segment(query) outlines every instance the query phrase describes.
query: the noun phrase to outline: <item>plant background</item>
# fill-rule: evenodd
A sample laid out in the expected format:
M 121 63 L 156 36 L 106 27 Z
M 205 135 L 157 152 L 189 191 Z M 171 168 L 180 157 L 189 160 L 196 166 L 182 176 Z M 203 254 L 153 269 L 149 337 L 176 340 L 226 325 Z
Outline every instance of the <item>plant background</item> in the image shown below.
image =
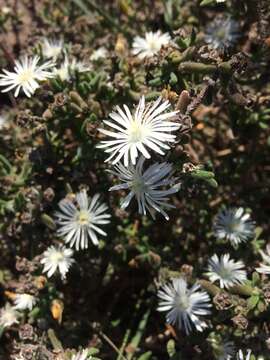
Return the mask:
M 268 298 L 265 290 L 269 285 L 267 277 L 262 279 L 254 270 L 260 260 L 259 250 L 267 243 L 269 231 L 269 74 L 269 26 L 266 26 L 270 12 L 266 1 L 226 1 L 223 5 L 213 2 L 203 6 L 196 0 L 140 1 L 89 1 L 20 0 L 0 3 L 13 10 L 7 17 L 0 13 L 1 42 L 0 47 L 0 68 L 8 68 L 13 60 L 25 53 L 40 53 L 40 38 L 63 38 L 70 54 L 79 59 L 89 59 L 94 49 L 104 45 L 110 53 L 104 60 L 94 64 L 90 72 L 77 75 L 70 83 L 51 79 L 30 99 L 0 94 L 1 113 L 8 115 L 8 123 L 0 130 L 0 210 L 1 216 L 0 259 L 1 307 L 8 301 L 8 293 L 35 287 L 40 300 L 38 308 L 23 317 L 20 325 L 2 334 L 0 357 L 15 359 L 22 348 L 37 359 L 54 359 L 61 355 L 63 349 L 77 349 L 81 346 L 97 348 L 101 359 L 212 359 L 220 339 L 229 338 L 240 348 L 251 348 L 256 356 L 268 356 L 269 321 Z M 115 180 L 107 173 L 104 153 L 95 147 L 100 140 L 97 129 L 116 104 L 134 105 L 143 92 L 149 101 L 161 94 L 175 105 L 182 90 L 189 92 L 193 109 L 190 113 L 192 128 L 179 135 L 178 143 L 166 157 L 174 166 L 182 184 L 181 189 L 172 199 L 175 206 L 168 222 L 159 216 L 154 220 L 139 215 L 135 204 L 125 212 L 120 210 L 119 203 L 124 194 L 107 192 Z M 184 274 L 192 281 L 202 279 L 209 257 L 215 252 L 219 254 L 226 252 L 245 262 L 252 288 L 260 289 L 257 298 L 236 293 L 235 305 L 225 310 L 214 304 L 210 328 L 201 334 L 195 332 L 189 337 L 165 324 L 165 315 L 157 312 L 156 288 L 172 276 Z M 76 262 L 64 282 L 55 276 L 40 288 L 36 285 L 41 276 L 40 255 L 50 245 L 58 242 L 51 219 L 59 201 L 70 192 L 76 192 L 85 187 L 90 195 L 99 192 L 110 207 L 113 222 L 107 227 L 108 235 L 97 247 L 75 253 Z M 218 243 L 212 232 L 213 219 L 222 206 L 248 208 L 257 224 L 255 239 L 234 249 L 227 243 Z M 218 16 L 231 16 L 238 22 L 241 35 L 236 46 L 220 52 L 211 50 L 204 42 L 206 26 Z M 162 49 L 159 55 L 144 62 L 136 60 L 130 52 L 133 37 L 158 29 L 172 34 L 179 48 Z M 51 312 L 56 300 L 63 318 L 54 319 Z M 31 325 L 31 335 L 25 337 L 22 332 Z M 228 65 L 223 71 L 221 63 Z

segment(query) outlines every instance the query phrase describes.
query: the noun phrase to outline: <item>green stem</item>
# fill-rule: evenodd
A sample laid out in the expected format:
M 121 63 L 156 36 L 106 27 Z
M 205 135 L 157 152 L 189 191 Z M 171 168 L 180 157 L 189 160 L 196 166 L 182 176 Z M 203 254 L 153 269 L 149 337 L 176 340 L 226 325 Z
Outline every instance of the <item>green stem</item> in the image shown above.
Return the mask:
M 204 289 L 213 296 L 217 295 L 221 290 L 220 288 L 210 282 L 206 280 L 199 280 L 198 282 L 201 286 Z
M 210 74 L 214 73 L 217 69 L 217 66 L 213 65 L 200 63 L 189 61 L 188 62 L 184 62 L 179 64 L 178 70 L 182 73 L 193 73 L 193 72 L 205 74 Z
M 134 350 L 136 350 L 140 342 L 147 324 L 150 313 L 151 312 L 150 309 L 148 309 L 143 316 L 140 322 L 139 323 L 135 336 L 132 339 L 130 343 L 130 344 Z M 130 360 L 132 359 L 134 354 L 131 352 L 130 354 L 129 352 L 127 359 Z
M 130 333 L 131 333 L 131 329 L 127 329 L 124 336 L 121 347 L 119 351 L 119 352 L 118 356 L 116 360 L 121 360 L 126 346 L 129 339 Z
M 59 339 L 57 338 L 53 329 L 49 329 L 48 332 L 48 336 L 52 345 L 54 349 L 54 350 L 59 351 L 59 350 L 62 351 L 64 350 L 62 345 Z

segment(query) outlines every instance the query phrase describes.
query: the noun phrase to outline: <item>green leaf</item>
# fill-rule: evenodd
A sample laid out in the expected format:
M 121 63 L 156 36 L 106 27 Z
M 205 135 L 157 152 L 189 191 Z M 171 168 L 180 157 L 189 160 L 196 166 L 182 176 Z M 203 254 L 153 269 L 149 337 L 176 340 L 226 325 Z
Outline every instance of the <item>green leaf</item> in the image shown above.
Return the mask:
M 136 350 L 141 340 L 147 324 L 150 314 L 151 310 L 149 308 L 144 314 L 141 319 L 138 326 L 136 333 L 131 340 L 130 345 Z M 127 357 L 128 360 L 131 360 L 133 355 L 131 352 Z
M 138 359 L 139 360 L 147 360 L 151 358 L 152 354 L 152 352 L 150 351 L 147 352 L 141 355 Z
M 215 188 L 219 187 L 218 186 L 218 185 L 217 181 L 213 178 L 205 181 L 212 187 Z
M 196 170 L 191 173 L 191 176 L 197 178 L 209 179 L 214 178 L 215 174 L 213 172 L 202 170 Z
M 172 339 L 170 339 L 167 343 L 167 351 L 170 358 L 174 356 L 176 354 L 175 345 L 175 341 Z
M 247 305 L 249 310 L 250 310 L 254 309 L 257 305 L 260 299 L 261 298 L 257 295 L 252 295 L 247 301 Z
M 174 85 L 177 84 L 178 80 L 178 79 L 175 73 L 173 72 L 171 72 L 170 75 L 170 79 L 169 81 L 170 85 Z
M 99 349 L 92 347 L 88 350 L 88 355 L 92 355 L 90 356 L 95 355 L 99 353 Z
M 43 224 L 47 226 L 49 229 L 54 230 L 56 229 L 56 225 L 53 219 L 48 215 L 44 213 L 41 216 L 41 220 Z
M 253 286 L 256 286 L 260 284 L 260 277 L 258 273 L 254 271 L 252 274 L 252 282 Z

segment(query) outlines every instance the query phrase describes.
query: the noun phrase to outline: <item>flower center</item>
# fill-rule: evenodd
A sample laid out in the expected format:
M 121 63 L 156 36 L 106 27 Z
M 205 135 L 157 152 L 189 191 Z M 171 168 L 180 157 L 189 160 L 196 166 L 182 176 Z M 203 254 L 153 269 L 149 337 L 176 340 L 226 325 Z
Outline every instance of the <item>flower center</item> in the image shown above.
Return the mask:
M 32 70 L 28 69 L 26 70 L 25 70 L 20 74 L 18 78 L 20 84 L 21 83 L 26 83 L 33 79 L 33 74 Z
M 154 52 L 159 51 L 161 47 L 159 43 L 153 39 L 151 40 L 149 40 L 148 43 L 149 49 Z
M 237 221 L 233 221 L 227 224 L 227 230 L 229 233 L 233 233 L 238 232 L 241 230 L 241 223 L 240 223 Z
M 51 262 L 56 263 L 58 263 L 64 259 L 64 257 L 63 253 L 60 252 L 56 252 L 52 254 L 51 257 Z
M 79 224 L 80 225 L 85 225 L 89 224 L 90 219 L 90 215 L 89 215 L 88 211 L 84 210 L 81 210 L 78 214 L 77 221 Z
M 221 267 L 219 273 L 219 274 L 222 279 L 230 279 L 231 277 L 231 271 L 225 268 L 226 267 Z
M 178 305 L 181 311 L 182 310 L 187 310 L 189 307 L 189 299 L 187 295 L 183 294 L 182 295 L 178 297 Z
M 146 130 L 142 125 L 137 122 L 133 121 L 130 128 L 129 139 L 131 143 L 137 143 L 142 141 L 146 134 Z
M 136 178 L 135 177 L 131 183 L 132 190 L 136 193 L 143 193 L 147 192 L 147 186 L 144 181 L 143 178 L 139 177 Z

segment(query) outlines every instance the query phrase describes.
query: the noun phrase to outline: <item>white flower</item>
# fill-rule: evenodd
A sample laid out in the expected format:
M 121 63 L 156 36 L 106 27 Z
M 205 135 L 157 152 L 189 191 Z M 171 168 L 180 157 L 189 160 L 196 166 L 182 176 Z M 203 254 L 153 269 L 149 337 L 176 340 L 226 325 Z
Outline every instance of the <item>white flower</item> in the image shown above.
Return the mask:
M 227 0 L 216 0 L 216 3 L 223 3 Z
M 2 6 L 0 10 L 4 15 L 7 15 L 11 13 L 12 9 L 11 8 L 6 6 Z
M 91 55 L 90 58 L 91 61 L 98 61 L 98 60 L 106 58 L 106 57 L 108 53 L 107 49 L 105 47 L 101 47 L 95 50 L 94 51 Z
M 46 71 L 52 68 L 55 64 L 53 62 L 49 61 L 41 65 L 38 65 L 39 59 L 38 55 L 33 57 L 33 58 L 25 56 L 21 61 L 15 61 L 14 73 L 4 69 L 3 72 L 5 74 L 0 74 L 0 86 L 7 87 L 1 92 L 7 92 L 15 88 L 15 97 L 17 97 L 21 88 L 27 97 L 31 97 L 34 93 L 39 86 L 40 88 L 39 81 L 44 81 L 53 76 L 52 72 Z
M 157 310 L 160 311 L 169 311 L 166 316 L 167 322 L 173 325 L 176 324 L 180 328 L 184 329 L 188 335 L 192 329 L 193 324 L 198 331 L 202 331 L 207 325 L 200 317 L 211 313 L 209 309 L 211 307 L 209 295 L 205 292 L 200 290 L 200 286 L 197 284 L 193 285 L 189 290 L 187 287 L 187 283 L 184 279 L 181 278 L 177 279 L 172 279 L 172 283 L 164 285 L 161 290 L 158 291 L 158 297 L 161 299 Z
M 224 18 L 217 16 L 214 20 L 210 22 L 205 31 L 205 41 L 214 49 L 224 50 L 233 46 L 237 44 L 237 42 L 241 35 L 239 23 L 240 22 L 236 21 L 229 17 Z
M 14 324 L 18 323 L 18 321 L 17 319 L 19 315 L 17 311 L 11 305 L 7 303 L 4 308 L 3 307 L 0 311 L 0 326 L 5 327 L 9 327 Z
M 209 278 L 211 282 L 219 281 L 221 288 L 228 288 L 237 284 L 240 284 L 247 280 L 247 275 L 245 270 L 243 270 L 244 265 L 241 261 L 235 262 L 234 260 L 230 259 L 230 255 L 228 254 L 221 255 L 220 260 L 216 254 L 214 254 L 208 262 L 208 271 L 206 274 Z
M 57 248 L 55 246 L 51 246 L 44 252 L 43 257 L 41 260 L 41 264 L 45 265 L 44 266 L 43 273 L 47 272 L 47 276 L 50 277 L 57 271 L 57 268 L 59 271 L 62 279 L 65 279 L 67 273 L 74 260 L 72 257 L 73 253 L 73 249 L 68 249 L 62 245 Z
M 134 196 L 137 201 L 140 214 L 146 215 L 146 211 L 148 211 L 154 219 L 153 209 L 160 212 L 168 221 L 169 217 L 163 208 L 174 208 L 174 206 L 168 203 L 168 195 L 176 193 L 179 189 L 179 184 L 174 185 L 174 179 L 172 177 L 172 165 L 168 163 L 155 163 L 143 171 L 143 166 L 145 159 L 142 155 L 136 166 L 131 165 L 127 168 L 121 164 L 116 165 L 114 171 L 108 170 L 120 179 L 123 183 L 112 187 L 108 190 L 110 191 L 126 189 L 130 189 L 130 193 L 125 197 L 121 204 L 121 208 L 123 209 L 127 208 Z M 159 189 L 165 186 L 170 186 L 170 188 L 166 190 Z
M 88 349 L 84 349 L 83 351 L 76 353 L 78 354 L 72 355 L 72 356 L 71 360 L 86 360 L 87 358 L 90 360 L 92 357 L 88 358 L 88 354 Z
M 168 45 L 171 39 L 170 35 L 167 33 L 162 34 L 159 30 L 156 32 L 148 32 L 146 33 L 144 38 L 142 37 L 136 36 L 133 42 L 132 47 L 132 52 L 134 55 L 138 55 L 139 59 L 143 59 L 147 57 L 151 57 L 159 52 L 162 46 Z
M 91 69 L 90 66 L 81 61 L 77 61 L 75 58 L 69 59 L 66 54 L 64 61 L 60 66 L 59 68 L 55 68 L 53 72 L 55 76 L 60 78 L 63 81 L 70 81 L 72 77 L 72 75 L 76 72 L 80 73 L 89 71 Z
M 58 77 L 63 81 L 69 81 L 71 77 L 70 74 L 70 64 L 69 60 L 67 56 L 65 56 L 64 61 L 60 66 L 60 67 L 55 68 L 53 74 L 56 76 L 54 77 Z
M 42 47 L 42 53 L 44 57 L 49 58 L 56 60 L 61 53 L 63 49 L 63 44 L 64 46 L 63 40 L 50 40 L 46 38 L 43 40 Z
M 265 274 L 270 274 L 270 244 L 267 244 L 266 249 L 266 253 L 261 250 L 260 249 L 260 253 L 263 259 L 264 263 L 260 263 L 260 267 L 255 269 L 257 270 L 255 271 L 259 271 L 257 272 Z
M 250 214 L 244 213 L 244 209 L 240 207 L 241 208 L 235 209 L 229 209 L 221 210 L 218 214 L 214 222 L 214 233 L 218 239 L 225 239 L 231 242 L 231 244 L 235 246 L 242 242 L 246 241 L 254 236 L 255 222 L 250 220 Z
M 14 308 L 18 310 L 25 310 L 27 309 L 31 311 L 33 308 L 37 300 L 33 295 L 28 294 L 24 293 L 25 294 L 16 294 L 16 296 L 14 302 L 15 302 L 15 306 Z
M 225 341 L 227 342 L 223 342 L 218 349 L 218 354 L 217 359 L 220 360 L 231 360 L 232 358 L 235 354 L 235 348 L 234 343 L 230 341 Z
M 145 99 L 142 95 L 134 115 L 132 115 L 128 107 L 124 104 L 124 112 L 118 105 L 115 111 L 108 115 L 114 121 L 104 120 L 105 124 L 116 130 L 115 132 L 103 129 L 99 129 L 100 132 L 113 138 L 112 140 L 102 141 L 98 148 L 106 148 L 105 153 L 112 153 L 106 161 L 109 161 L 114 158 L 113 164 L 118 163 L 123 156 L 124 158 L 124 165 L 128 166 L 130 159 L 133 165 L 141 152 L 146 159 L 151 157 L 147 149 L 147 147 L 159 154 L 164 155 L 163 149 L 167 150 L 171 148 L 167 143 L 174 143 L 176 136 L 170 133 L 180 128 L 180 124 L 169 121 L 174 118 L 178 111 L 164 112 L 170 105 L 168 100 L 163 102 L 161 97 L 156 100 L 153 104 L 145 105 Z
M 246 356 L 244 356 L 244 352 L 243 354 L 242 350 L 239 350 L 237 354 L 237 360 L 250 360 L 251 354 L 251 350 L 248 350 Z
M 88 198 L 85 188 L 84 190 L 76 194 L 76 205 L 73 201 L 65 199 L 60 202 L 59 205 L 61 211 L 56 212 L 57 222 L 59 224 L 58 235 L 60 236 L 64 236 L 66 243 L 70 243 L 71 247 L 75 246 L 76 250 L 88 248 L 88 239 L 90 238 L 94 245 L 98 245 L 97 233 L 104 236 L 108 235 L 98 226 L 108 224 L 111 220 L 107 220 L 112 216 L 110 214 L 104 213 L 108 208 L 105 204 L 99 202 L 99 194 L 94 195 L 92 199 Z

